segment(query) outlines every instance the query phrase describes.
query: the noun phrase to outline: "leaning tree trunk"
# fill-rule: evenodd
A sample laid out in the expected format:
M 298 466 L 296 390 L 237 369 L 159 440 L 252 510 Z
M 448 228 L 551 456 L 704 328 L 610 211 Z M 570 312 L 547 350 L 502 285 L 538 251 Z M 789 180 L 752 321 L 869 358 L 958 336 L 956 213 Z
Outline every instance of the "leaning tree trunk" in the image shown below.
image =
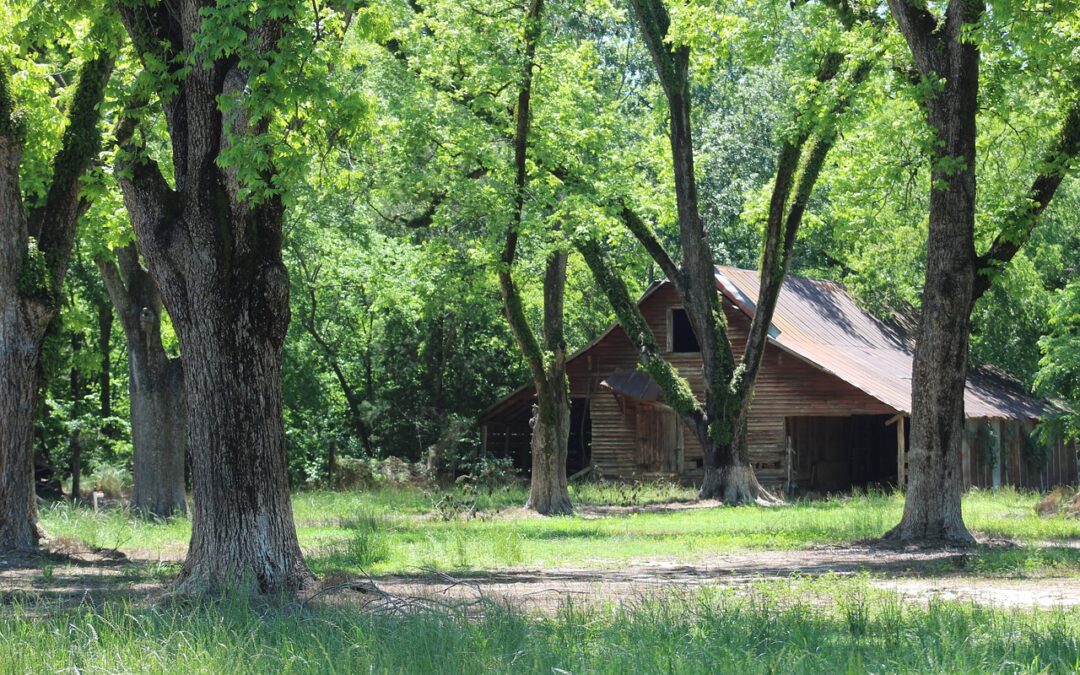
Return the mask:
M 0 550 L 34 550 L 41 535 L 38 527 L 33 475 L 33 446 L 38 387 L 40 345 L 49 319 L 37 307 L 29 306 L 18 296 L 0 297 L 0 450 L 0 521 Z
M 115 252 L 116 262 L 101 257 L 97 260 L 109 297 L 118 314 L 125 335 L 128 357 L 130 413 L 133 453 L 133 490 L 131 500 L 132 509 L 149 515 L 166 517 L 187 511 L 185 486 L 186 406 L 182 363 L 180 357 L 169 357 L 164 348 L 161 335 L 162 302 L 159 290 L 147 271 L 140 265 L 136 248 L 131 244 Z

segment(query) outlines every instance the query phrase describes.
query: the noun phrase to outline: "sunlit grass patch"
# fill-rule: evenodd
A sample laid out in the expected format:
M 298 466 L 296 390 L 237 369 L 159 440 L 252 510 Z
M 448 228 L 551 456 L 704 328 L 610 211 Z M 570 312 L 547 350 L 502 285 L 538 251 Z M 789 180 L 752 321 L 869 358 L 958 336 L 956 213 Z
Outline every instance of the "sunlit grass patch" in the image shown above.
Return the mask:
M 1080 665 L 1080 610 L 1003 610 L 950 601 L 906 602 L 895 593 L 872 589 L 865 580 L 828 578 L 757 584 L 740 591 L 710 589 L 641 597 L 619 604 L 565 602 L 551 613 L 529 614 L 495 602 L 478 609 L 417 610 L 403 614 L 337 605 L 254 602 L 231 598 L 216 602 L 139 606 L 121 602 L 70 608 L 15 605 L 0 615 L 0 663 L 4 672 L 183 672 L 187 673 L 346 672 L 475 673 L 485 672 L 678 673 L 955 672 L 1074 672 Z
M 317 571 L 336 569 L 377 573 L 408 573 L 424 567 L 452 570 L 482 570 L 512 567 L 546 568 L 570 566 L 617 567 L 636 561 L 656 559 L 690 563 L 705 563 L 714 555 L 749 549 L 795 550 L 825 545 L 849 544 L 876 539 L 900 520 L 904 498 L 898 493 L 871 492 L 814 501 L 798 500 L 780 508 L 738 507 L 660 509 L 652 499 L 682 499 L 687 489 L 665 484 L 630 486 L 586 483 L 575 487 L 577 503 L 594 507 L 588 516 L 544 518 L 520 510 L 526 496 L 523 486 L 514 485 L 489 491 L 390 489 L 346 492 L 301 492 L 292 497 L 300 541 Z M 42 508 L 42 522 L 49 535 L 78 539 L 93 547 L 178 555 L 190 539 L 189 519 L 146 520 L 117 508 L 96 513 L 84 507 L 57 504 Z M 1006 489 L 998 491 L 972 491 L 964 497 L 964 516 L 970 528 L 980 536 L 1013 540 L 1031 546 L 1080 539 L 1080 519 L 1064 514 L 1040 517 L 1033 510 L 1039 495 Z M 1080 562 L 1069 552 L 1029 553 L 975 553 L 971 563 L 979 574 L 1030 574 L 1042 568 L 1068 574 L 1080 569 Z M 616 505 L 610 512 L 595 506 Z

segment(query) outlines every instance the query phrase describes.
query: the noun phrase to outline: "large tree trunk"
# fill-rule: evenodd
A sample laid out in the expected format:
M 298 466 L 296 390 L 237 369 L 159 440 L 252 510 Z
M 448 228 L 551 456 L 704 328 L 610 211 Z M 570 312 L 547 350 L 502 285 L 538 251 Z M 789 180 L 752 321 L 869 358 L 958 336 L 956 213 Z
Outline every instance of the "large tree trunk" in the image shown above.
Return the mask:
M 970 321 L 976 260 L 974 244 L 976 128 L 979 52 L 976 42 L 966 38 L 964 31 L 977 23 L 982 12 L 981 2 L 953 0 L 947 8 L 944 24 L 940 24 L 933 16 L 903 0 L 890 0 L 890 6 L 924 77 L 944 79 L 942 91 L 929 95 L 926 105 L 929 121 L 937 136 L 932 161 L 927 264 L 912 379 L 913 396 L 911 442 L 908 454 L 908 482 L 903 519 L 886 537 L 901 541 L 939 541 L 968 544 L 975 542 L 963 523 L 961 511 L 961 448 L 964 425 L 964 400 Z
M 183 368 L 194 502 L 193 533 L 179 591 L 194 594 L 218 593 L 230 588 L 245 587 L 252 592 L 291 592 L 303 588 L 312 580 L 299 549 L 289 497 L 282 407 L 281 366 L 283 344 L 289 317 L 287 275 L 276 248 L 250 252 L 250 267 L 221 274 L 218 261 L 210 255 L 163 250 L 152 243 L 147 248 L 147 257 L 177 332 L 184 361 Z M 154 219 L 132 200 L 131 185 L 124 192 L 138 235 L 153 243 Z M 280 206 L 259 211 L 279 220 Z
M 279 64 L 276 50 L 291 19 L 245 10 L 229 19 L 246 44 L 235 49 L 190 52 L 203 28 L 204 13 L 138 8 L 121 3 L 118 8 L 133 44 L 145 63 L 168 63 L 175 93 L 161 101 L 171 141 L 175 188 L 166 181 L 158 165 L 135 145 L 130 127 L 117 132 L 131 158 L 120 167 L 118 178 L 139 244 L 177 332 L 183 358 L 194 509 L 192 538 L 178 590 L 190 594 L 218 594 L 230 588 L 265 593 L 297 591 L 312 581 L 298 545 L 289 494 L 282 406 L 281 359 L 289 318 L 288 275 L 281 258 L 283 203 L 279 194 L 248 189 L 279 184 L 271 155 L 246 173 L 222 154 L 244 140 L 260 145 L 269 133 L 273 111 L 262 105 L 254 118 L 247 103 L 267 86 L 262 68 Z M 220 102 L 234 101 L 224 113 Z
M 162 300 L 155 282 L 139 263 L 137 250 L 133 244 L 115 251 L 116 262 L 103 258 L 97 260 L 110 298 L 117 311 L 125 336 L 128 356 L 130 415 L 133 450 L 133 490 L 131 500 L 131 509 L 150 515 L 164 517 L 187 512 L 185 485 L 186 405 L 182 363 L 180 357 L 169 357 L 164 348 L 161 335 Z
M 0 550 L 33 550 L 41 534 L 36 525 L 33 462 L 34 425 L 41 374 L 41 349 L 46 329 L 56 313 L 82 207 L 78 189 L 79 182 L 99 147 L 100 105 L 114 62 L 105 55 L 83 63 L 70 108 L 61 148 L 53 160 L 52 180 L 44 204 L 28 212 L 22 201 L 19 176 L 25 130 L 14 109 L 5 65 L 0 64 Z
M 20 298 L 9 296 L 0 298 L 0 535 L 0 550 L 33 550 L 42 534 L 36 526 L 37 516 L 33 474 L 33 442 L 39 378 L 38 369 L 41 342 L 48 319 L 33 309 L 29 312 Z
M 247 579 L 260 591 L 299 590 L 311 579 L 298 546 L 288 490 L 280 374 L 283 333 L 268 333 L 252 320 L 284 324 L 283 319 L 245 312 L 237 317 L 220 305 L 209 310 L 177 321 L 185 360 L 194 497 L 194 530 L 183 574 L 183 587 L 197 591 L 221 589 Z M 278 270 L 276 282 L 257 284 L 252 290 L 268 299 L 288 293 L 283 270 Z

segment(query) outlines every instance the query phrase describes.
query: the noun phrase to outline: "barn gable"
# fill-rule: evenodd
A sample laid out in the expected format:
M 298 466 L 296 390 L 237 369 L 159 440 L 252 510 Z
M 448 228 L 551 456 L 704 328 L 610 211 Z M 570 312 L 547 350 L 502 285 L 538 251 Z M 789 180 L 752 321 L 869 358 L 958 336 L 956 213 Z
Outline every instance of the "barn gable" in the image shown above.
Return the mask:
M 855 485 L 894 484 L 902 479 L 906 435 L 904 419 L 910 408 L 911 341 L 900 328 L 882 323 L 859 308 L 839 284 L 789 276 L 780 295 L 750 413 L 748 434 L 750 457 L 763 484 L 790 489 L 845 489 Z M 665 404 L 656 384 L 637 370 L 637 352 L 620 327 L 615 324 L 567 361 L 572 403 L 569 473 L 590 467 L 599 474 L 617 477 L 676 476 L 691 482 L 702 474 L 702 448 Z M 673 286 L 665 282 L 651 285 L 638 304 L 667 360 L 680 371 L 700 397 L 704 390 L 701 362 Z M 1028 395 L 1002 374 L 976 369 L 969 381 L 966 401 L 970 418 L 989 418 L 1020 429 L 1042 414 L 1047 405 Z M 485 451 L 515 458 L 517 466 L 527 470 L 533 388 L 526 385 L 493 406 L 481 416 Z M 720 266 L 716 272 L 733 350 L 739 357 L 745 344 L 758 291 L 756 272 Z M 966 450 L 965 477 L 977 484 L 986 452 L 978 446 L 977 433 Z M 1075 477 L 1075 457 L 1062 450 L 1061 472 Z

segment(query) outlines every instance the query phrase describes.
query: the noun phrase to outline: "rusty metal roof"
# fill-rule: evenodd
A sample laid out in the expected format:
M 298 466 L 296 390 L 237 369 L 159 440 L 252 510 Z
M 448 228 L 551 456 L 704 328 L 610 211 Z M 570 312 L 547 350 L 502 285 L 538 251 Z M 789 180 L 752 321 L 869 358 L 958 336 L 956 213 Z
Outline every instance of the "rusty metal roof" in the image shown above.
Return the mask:
M 840 284 L 789 275 L 783 284 L 770 330 L 770 343 L 842 379 L 898 411 L 910 414 L 912 393 L 911 381 L 914 346 L 912 339 L 901 327 L 887 324 L 861 309 Z M 1046 403 L 1026 393 L 1020 384 L 1004 374 L 985 367 L 969 369 L 964 405 L 966 417 L 1032 419 L 1043 416 L 1050 409 Z M 748 316 L 753 316 L 759 291 L 759 277 L 756 271 L 717 266 L 717 288 Z
M 611 390 L 615 393 L 631 398 L 649 402 L 656 402 L 664 397 L 658 384 L 645 372 L 636 370 L 634 371 L 616 371 L 601 381 L 600 385 Z

